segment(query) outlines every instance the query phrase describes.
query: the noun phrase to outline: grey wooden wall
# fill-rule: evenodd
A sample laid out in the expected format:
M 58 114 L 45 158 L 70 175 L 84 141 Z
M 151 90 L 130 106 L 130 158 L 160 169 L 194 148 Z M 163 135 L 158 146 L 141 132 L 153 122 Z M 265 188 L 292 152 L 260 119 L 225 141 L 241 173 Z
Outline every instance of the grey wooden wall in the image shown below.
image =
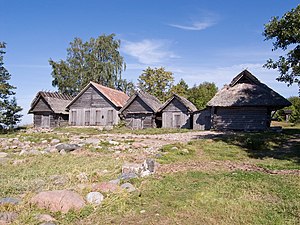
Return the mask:
M 36 127 L 47 128 L 52 128 L 62 126 L 66 126 L 68 123 L 68 119 L 69 119 L 68 115 L 58 114 L 48 113 L 44 112 L 46 113 L 34 113 L 33 119 L 35 128 Z
M 214 111 L 215 111 L 212 117 L 213 128 L 217 130 L 264 130 L 269 127 L 270 119 L 270 113 L 266 107 L 225 107 L 227 108 L 220 107 L 216 107 Z
M 69 110 L 69 125 L 84 126 L 111 126 L 117 124 L 119 120 L 118 112 L 119 108 L 115 107 L 108 99 L 93 87 L 91 86 L 75 101 L 70 105 Z
M 210 130 L 211 128 L 211 109 L 209 108 L 197 112 L 193 114 L 193 129 L 198 130 Z
M 125 110 L 123 110 L 122 114 L 125 120 L 126 126 L 132 129 L 138 129 L 151 128 L 156 127 L 154 115 L 153 111 L 138 95 Z
M 188 111 L 188 110 L 185 105 L 184 105 L 179 101 L 175 98 L 162 110 L 162 127 L 165 128 L 185 128 L 189 129 L 192 128 L 191 120 L 191 116 Z

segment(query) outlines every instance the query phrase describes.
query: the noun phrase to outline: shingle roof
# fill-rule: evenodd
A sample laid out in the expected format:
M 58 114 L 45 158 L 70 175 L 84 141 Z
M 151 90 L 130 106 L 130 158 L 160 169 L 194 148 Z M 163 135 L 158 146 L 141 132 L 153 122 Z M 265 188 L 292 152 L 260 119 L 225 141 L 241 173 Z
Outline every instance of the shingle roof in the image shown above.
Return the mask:
M 229 107 L 232 106 L 266 106 L 274 108 L 274 109 L 281 108 L 291 105 L 291 103 L 279 94 L 261 82 L 247 70 L 244 70 L 233 79 L 230 85 L 226 85 L 206 104 L 209 106 Z
M 162 104 L 156 97 L 151 95 L 148 93 L 141 91 L 137 91 L 136 93 L 129 98 L 127 102 L 122 108 L 120 111 L 121 112 L 125 110 L 136 98 L 136 97 L 140 97 L 154 112 L 157 112 L 162 105 Z
M 72 101 L 68 104 L 67 108 L 74 102 L 91 86 L 92 86 L 98 90 L 101 93 L 110 101 L 117 107 L 123 107 L 129 98 L 125 93 L 118 90 L 107 87 L 91 81 Z
M 30 107 L 29 113 L 33 113 L 34 108 L 40 99 L 43 98 L 48 106 L 54 113 L 63 114 L 68 114 L 68 112 L 66 110 L 66 106 L 70 103 L 73 98 L 73 97 L 69 95 L 63 94 L 56 92 L 49 92 L 39 91 L 31 104 L 31 109 Z
M 173 96 L 167 100 L 159 110 L 160 111 L 162 110 L 175 98 L 181 102 L 182 104 L 186 106 L 188 110 L 192 112 L 197 111 L 197 109 L 195 105 L 185 98 L 176 94 L 173 94 Z

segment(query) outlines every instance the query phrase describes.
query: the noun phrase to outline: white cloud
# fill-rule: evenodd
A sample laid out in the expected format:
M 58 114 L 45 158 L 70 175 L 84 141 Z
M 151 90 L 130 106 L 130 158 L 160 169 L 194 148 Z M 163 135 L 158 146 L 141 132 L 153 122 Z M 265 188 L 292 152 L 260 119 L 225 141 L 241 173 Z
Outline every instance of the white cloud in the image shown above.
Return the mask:
M 201 22 L 194 22 L 190 25 L 185 25 L 173 24 L 169 24 L 170 26 L 181 29 L 186 30 L 198 31 L 206 29 L 216 24 L 214 21 L 203 21 Z
M 166 61 L 169 59 L 174 58 L 178 58 L 173 52 L 169 50 L 169 45 L 170 47 L 171 42 L 166 40 L 162 40 L 144 39 L 143 41 L 137 42 L 123 41 L 123 46 L 122 51 L 131 56 L 137 59 L 140 63 L 153 65 L 154 64 L 161 63 Z

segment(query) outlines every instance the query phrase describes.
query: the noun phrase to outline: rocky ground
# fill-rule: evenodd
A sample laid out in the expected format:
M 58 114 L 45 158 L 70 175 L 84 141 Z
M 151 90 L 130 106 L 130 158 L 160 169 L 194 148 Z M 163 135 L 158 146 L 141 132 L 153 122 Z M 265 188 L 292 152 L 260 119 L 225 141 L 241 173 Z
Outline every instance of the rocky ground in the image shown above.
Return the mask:
M 146 177 L 151 175 L 158 178 L 167 174 L 188 171 L 201 171 L 205 172 L 220 171 L 242 171 L 257 172 L 275 175 L 291 175 L 300 176 L 300 170 L 296 169 L 270 169 L 261 167 L 248 161 L 214 160 L 208 160 L 204 157 L 200 160 L 177 162 L 162 164 L 158 163 L 158 159 L 167 153 L 160 151 L 164 146 L 179 143 L 185 144 L 191 141 L 202 139 L 212 139 L 223 135 L 225 133 L 209 131 L 148 135 L 139 135 L 127 133 L 123 134 L 74 134 L 63 132 L 43 131 L 29 130 L 24 133 L 0 138 L 0 164 L 3 168 L 7 165 L 19 166 L 30 161 L 30 157 L 55 154 L 60 155 L 72 154 L 79 157 L 108 156 L 122 163 L 120 174 L 113 179 L 100 182 L 89 182 L 90 178 L 90 174 L 83 172 L 77 173 L 76 178 L 79 182 L 74 189 L 52 190 L 40 190 L 39 192 L 30 194 L 30 198 L 26 200 L 26 204 L 34 205 L 39 208 L 48 210 L 49 214 L 37 214 L 35 220 L 44 225 L 58 224 L 52 213 L 57 212 L 67 213 L 71 210 L 80 210 L 88 204 L 95 205 L 100 205 L 103 200 L 110 195 L 107 193 L 134 192 L 138 189 L 129 180 L 141 177 Z M 18 212 L 10 209 L 19 204 L 22 204 L 22 195 L 19 197 L 5 196 L 0 199 L 0 224 L 10 224 L 18 218 Z M 58 185 L 66 183 L 66 177 L 59 175 L 53 175 L 49 179 Z M 185 148 L 179 149 L 175 145 L 171 149 L 175 151 L 180 150 L 182 155 L 189 154 L 189 150 Z M 202 150 L 197 150 L 195 155 L 201 158 Z M 90 190 L 82 197 L 82 190 Z M 300 139 L 294 138 L 293 141 L 297 142 Z

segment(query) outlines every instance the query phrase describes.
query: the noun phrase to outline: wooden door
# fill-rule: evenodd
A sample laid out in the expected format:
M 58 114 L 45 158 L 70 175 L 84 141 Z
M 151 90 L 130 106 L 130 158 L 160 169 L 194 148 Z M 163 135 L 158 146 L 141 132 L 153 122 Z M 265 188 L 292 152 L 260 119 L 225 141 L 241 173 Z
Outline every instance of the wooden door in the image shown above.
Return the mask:
M 132 128 L 135 129 L 142 129 L 143 127 L 143 122 L 141 118 L 133 118 Z
M 85 115 L 84 122 L 85 120 L 84 124 L 85 126 L 89 126 L 90 124 L 90 110 L 86 110 L 85 113 Z
M 178 128 L 182 127 L 181 126 L 181 115 L 179 114 L 173 114 L 173 127 Z
M 113 110 L 108 110 L 107 113 L 107 125 L 112 126 L 113 124 Z
M 50 128 L 50 116 L 48 115 L 42 115 L 41 122 L 41 127 L 46 128 Z

